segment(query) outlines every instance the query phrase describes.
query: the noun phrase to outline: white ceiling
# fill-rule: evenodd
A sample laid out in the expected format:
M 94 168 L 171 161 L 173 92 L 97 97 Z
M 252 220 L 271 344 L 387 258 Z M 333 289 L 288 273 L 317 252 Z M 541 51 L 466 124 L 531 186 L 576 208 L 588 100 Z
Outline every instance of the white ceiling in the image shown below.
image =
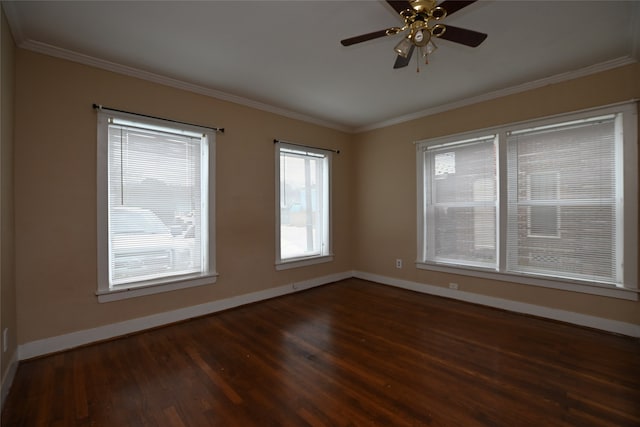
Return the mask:
M 443 23 L 487 33 L 488 39 L 476 49 L 443 40 L 437 41 L 438 49 L 417 73 L 415 59 L 405 69 L 393 70 L 394 47 L 400 36 L 391 36 L 348 47 L 338 43 L 342 39 L 402 24 L 397 13 L 382 0 L 334 1 L 237 1 L 89 1 L 85 2 L 35 1 L 2 2 L 16 42 L 22 47 L 183 87 L 245 104 L 349 131 L 361 130 L 404 120 L 481 99 L 637 61 L 640 56 L 640 1 L 525 1 L 481 0 L 446 18 Z

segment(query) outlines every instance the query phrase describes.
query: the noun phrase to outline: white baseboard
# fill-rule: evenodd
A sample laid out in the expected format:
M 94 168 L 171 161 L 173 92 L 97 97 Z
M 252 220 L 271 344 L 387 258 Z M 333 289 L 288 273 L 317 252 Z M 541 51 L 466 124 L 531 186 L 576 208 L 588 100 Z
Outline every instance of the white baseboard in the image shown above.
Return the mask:
M 98 327 L 26 343 L 19 346 L 18 355 L 19 361 L 73 348 L 79 346 L 128 334 L 184 320 L 209 314 L 236 307 L 300 291 L 352 277 L 352 272 L 348 271 L 293 283 L 278 287 L 189 307 Z
M 18 363 L 18 351 L 14 351 L 11 356 L 9 364 L 7 369 L 3 375 L 2 379 L 0 395 L 0 413 L 4 407 L 5 401 L 7 397 L 14 379 L 15 375 L 17 371 Z
M 493 297 L 416 282 L 403 280 L 354 270 L 353 277 L 405 289 L 428 294 L 445 297 L 519 313 L 531 315 L 597 329 L 638 338 L 640 337 L 640 325 L 613 320 L 557 309 Z
M 640 325 L 618 321 L 562 310 L 446 288 L 358 271 L 349 271 L 293 283 L 278 287 L 185 308 L 62 335 L 26 343 L 19 347 L 13 364 L 2 383 L 2 398 L 8 390 L 17 365 L 17 360 L 23 360 L 73 348 L 83 345 L 132 333 L 240 306 L 312 288 L 352 277 L 423 293 L 450 298 L 520 313 L 532 315 L 634 337 L 640 338 Z

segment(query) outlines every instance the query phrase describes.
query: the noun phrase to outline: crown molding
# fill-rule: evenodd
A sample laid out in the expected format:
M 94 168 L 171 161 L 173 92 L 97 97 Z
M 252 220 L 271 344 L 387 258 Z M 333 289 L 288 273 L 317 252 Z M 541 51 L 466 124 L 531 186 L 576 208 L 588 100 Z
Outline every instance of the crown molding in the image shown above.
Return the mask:
M 395 125 L 471 105 L 579 78 L 640 62 L 635 58 L 640 56 L 640 43 L 635 36 L 634 55 L 626 56 L 596 64 L 580 69 L 555 75 L 545 78 L 441 105 L 358 128 L 349 127 L 344 125 L 319 119 L 299 113 L 264 103 L 184 81 L 72 51 L 36 41 L 30 40 L 19 41 L 22 36 L 20 28 L 12 26 L 14 33 L 14 38 L 20 48 L 125 75 L 221 100 L 290 118 L 352 134 L 361 133 Z M 12 8 L 6 8 L 7 3 L 3 3 L 5 7 L 5 13 Z M 636 10 L 636 14 L 640 15 L 640 5 Z
M 455 109 L 527 91 L 546 86 L 563 82 L 617 68 L 628 65 L 637 63 L 639 61 L 631 56 L 626 56 L 596 64 L 580 69 L 555 75 L 545 78 L 472 97 L 448 103 L 406 115 L 394 118 L 363 127 L 355 129 L 353 133 L 360 133 L 382 128 L 422 118 Z
M 267 112 L 348 133 L 353 133 L 353 128 L 347 127 L 340 124 L 319 119 L 299 113 L 264 103 L 184 81 L 98 58 L 33 40 L 26 40 L 17 43 L 19 47 L 31 51 L 101 69 L 171 87 L 191 92 Z M 14 39 L 18 40 L 15 34 Z

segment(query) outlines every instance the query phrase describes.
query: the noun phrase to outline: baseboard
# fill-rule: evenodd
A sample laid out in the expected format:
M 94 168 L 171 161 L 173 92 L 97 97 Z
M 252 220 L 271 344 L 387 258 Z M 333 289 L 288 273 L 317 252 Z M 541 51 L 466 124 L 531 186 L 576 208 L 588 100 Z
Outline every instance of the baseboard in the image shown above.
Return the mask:
M 403 280 L 354 270 L 353 277 L 409 290 L 468 302 L 492 307 L 523 314 L 526 314 L 592 328 L 633 337 L 640 338 L 640 325 L 613 320 L 557 309 L 493 297 L 416 282 Z
M 221 311 L 243 305 L 257 302 L 331 283 L 352 277 L 352 272 L 348 271 L 293 283 L 252 293 L 246 294 L 189 307 L 98 327 L 26 343 L 19 347 L 18 355 L 19 361 L 61 351 L 103 340 L 109 339 L 172 323 Z
M 6 397 L 7 397 L 13 382 L 18 366 L 18 351 L 14 351 L 12 355 L 7 369 L 3 375 L 2 379 L 0 395 L 0 413 L 1 413 L 5 403 Z
M 537 316 L 633 337 L 640 338 L 640 325 L 618 321 L 562 310 L 446 288 L 358 271 L 348 271 L 293 283 L 265 290 L 162 313 L 62 335 L 26 343 L 19 347 L 11 366 L 2 382 L 2 400 L 10 386 L 18 361 L 32 358 L 148 329 L 245 305 L 354 277 L 382 284 L 433 295 L 445 297 L 515 312 Z

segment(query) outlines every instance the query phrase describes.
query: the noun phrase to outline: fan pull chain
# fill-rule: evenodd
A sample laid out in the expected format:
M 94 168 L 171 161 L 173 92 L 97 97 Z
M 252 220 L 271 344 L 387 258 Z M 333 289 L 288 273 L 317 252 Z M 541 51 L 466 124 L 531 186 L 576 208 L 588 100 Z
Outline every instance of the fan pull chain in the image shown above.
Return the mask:
M 421 58 L 424 58 L 425 64 L 426 65 L 430 64 L 429 63 L 428 57 L 430 53 L 431 53 L 438 47 L 433 44 L 434 49 L 430 51 L 428 45 L 426 46 L 421 46 L 420 49 L 419 56 L 418 54 L 416 58 L 417 64 L 417 71 L 415 72 L 419 73 L 420 71 L 420 64 Z

